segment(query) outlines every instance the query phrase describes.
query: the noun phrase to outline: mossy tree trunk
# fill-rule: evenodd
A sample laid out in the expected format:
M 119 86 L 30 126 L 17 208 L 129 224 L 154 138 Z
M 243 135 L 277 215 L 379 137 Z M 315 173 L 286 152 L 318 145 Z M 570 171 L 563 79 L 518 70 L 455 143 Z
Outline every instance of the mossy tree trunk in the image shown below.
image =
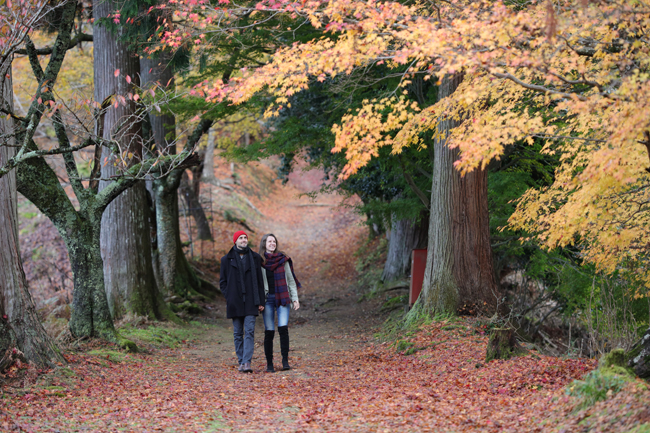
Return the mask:
M 447 143 L 450 132 L 458 124 L 457 120 L 444 117 L 437 124 L 437 137 L 434 143 L 434 157 L 429 226 L 428 255 L 422 291 L 414 307 L 413 314 L 423 311 L 436 314 L 456 314 L 459 309 L 467 306 L 484 308 L 494 303 L 497 286 L 493 270 L 491 246 L 489 240 L 489 217 L 487 205 L 487 174 L 483 169 L 462 177 L 454 167 L 454 163 L 458 158 L 458 150 L 449 148 Z M 439 101 L 453 93 L 462 81 L 462 73 L 443 78 L 438 93 Z
M 109 205 L 103 214 L 101 228 L 101 245 L 104 270 L 105 287 L 111 312 L 115 319 L 121 317 L 127 312 L 159 319 L 164 318 L 168 312 L 156 285 L 152 262 L 150 230 L 145 185 L 141 180 L 124 192 Z M 96 101 L 103 101 L 112 95 L 124 95 L 135 92 L 135 86 L 139 85 L 140 65 L 139 58 L 129 47 L 129 43 L 123 40 L 123 29 L 111 30 L 100 20 L 118 11 L 121 5 L 118 1 L 95 0 L 93 4 L 94 26 L 94 76 Z M 110 162 L 102 166 L 101 173 L 102 180 L 116 175 L 124 159 L 129 166 L 140 162 L 143 156 L 142 127 L 139 116 L 135 115 L 137 108 L 135 102 L 127 99 L 125 103 L 108 108 L 104 117 L 103 138 L 117 143 L 122 153 L 118 155 L 105 148 L 101 159 Z M 107 187 L 112 181 L 101 180 L 99 184 L 100 191 Z M 126 76 L 130 76 L 131 82 L 127 81 Z
M 422 290 L 415 307 L 436 313 L 449 313 L 454 314 L 459 303 L 459 288 L 454 272 L 453 208 L 455 196 L 458 192 L 458 174 L 452 166 L 457 157 L 457 150 L 448 148 L 447 137 L 451 130 L 457 124 L 451 119 L 446 118 L 438 121 L 438 133 L 434 145 L 434 156 L 432 186 L 430 206 L 429 231 L 427 262 Z M 463 79 L 461 75 L 450 76 L 444 77 L 438 91 L 438 97 L 439 101 L 452 94 Z
M 66 236 L 66 243 L 72 268 L 75 288 L 83 288 L 83 290 L 76 289 L 73 294 L 72 316 L 70 322 L 70 328 L 73 335 L 78 336 L 99 336 L 110 339 L 115 331 L 104 286 L 104 271 L 100 245 L 100 229 L 101 213 L 90 219 L 79 217 L 75 226 L 74 236 Z
M 198 294 L 201 285 L 199 280 L 184 255 L 180 234 L 178 199 L 178 189 L 180 182 L 181 170 L 175 170 L 167 176 L 153 180 L 151 190 L 154 207 L 155 239 L 153 253 L 153 259 L 156 263 L 159 275 L 160 289 L 167 296 L 174 295 L 186 298 L 190 295 Z M 163 153 L 171 155 L 176 154 L 175 143 L 175 116 L 168 114 L 156 114 L 152 112 L 149 116 L 152 134 L 157 150 Z M 173 72 L 164 55 L 157 59 L 141 59 L 141 74 L 144 89 L 148 87 L 150 83 L 158 83 L 173 86 Z
M 13 351 L 7 353 L 7 349 L 17 348 L 23 352 L 26 358 L 40 368 L 51 367 L 57 362 L 65 362 L 55 344 L 46 332 L 38 316 L 34 302 L 29 292 L 20 254 L 18 231 L 17 194 L 16 174 L 12 171 L 0 179 L 0 321 L 2 321 L 0 333 L 0 358 L 4 359 L 0 363 L 8 364 L 14 359 Z M 15 141 L 11 138 L 14 131 L 13 122 L 0 117 L 0 168 L 15 154 Z M 0 83 L 0 103 L 11 112 L 13 107 L 13 96 L 11 76 L 11 64 L 8 60 L 5 65 L 0 65 L 0 76 L 5 77 Z M 0 364 L 0 371 L 7 366 Z
M 79 202 L 80 210 L 76 210 L 59 182 L 59 178 L 42 156 L 35 157 L 25 160 L 15 169 L 17 190 L 38 207 L 53 223 L 64 240 L 68 249 L 69 256 L 74 257 L 75 251 L 71 250 L 72 246 L 84 244 L 85 239 L 81 238 L 83 232 L 80 228 L 85 215 L 96 213 L 100 215 L 105 206 L 104 202 L 110 202 L 112 196 L 108 192 L 99 201 L 92 192 L 84 190 L 74 163 L 74 156 L 70 153 L 62 153 L 72 188 Z M 35 76 L 39 83 L 39 88 L 28 110 L 25 123 L 17 137 L 17 142 L 31 152 L 37 152 L 38 148 L 31 138 L 45 109 L 45 102 L 53 100 L 52 88 L 55 84 L 68 47 L 75 14 L 76 6 L 74 2 L 69 2 L 63 8 L 57 37 L 46 70 L 42 70 L 37 56 L 30 55 L 30 63 Z M 84 311 L 80 308 L 73 308 L 71 323 L 84 323 L 71 329 L 72 333 L 78 337 L 102 337 L 112 341 L 119 341 L 108 310 L 100 311 L 106 303 L 86 305 L 91 311 Z M 59 116 L 54 114 L 53 121 L 60 148 L 71 147 Z M 78 279 L 75 274 L 74 295 L 92 292 L 94 288 L 80 283 L 87 279 Z M 111 188 L 113 196 L 129 186 L 129 182 L 123 182 L 120 188 Z M 91 318 L 87 320 L 80 320 L 79 315 Z M 83 268 L 83 262 L 75 268 Z
M 517 343 L 515 332 L 512 328 L 494 328 L 491 332 L 486 353 L 486 362 L 496 359 L 508 359 L 511 357 L 516 356 L 524 352 L 523 348 Z
M 637 376 L 646 379 L 650 379 L 650 329 L 648 329 L 641 338 L 631 349 L 626 355 L 629 357 L 628 367 L 632 368 Z
M 104 288 L 104 275 L 100 249 L 101 218 L 107 206 L 121 194 L 140 181 L 141 173 L 151 171 L 154 167 L 161 172 L 193 165 L 197 159 L 185 148 L 181 164 L 171 158 L 160 158 L 135 164 L 113 180 L 105 183 L 102 191 L 98 192 L 96 178 L 101 161 L 98 156 L 95 160 L 89 185 L 85 187 L 79 174 L 63 120 L 58 112 L 53 113 L 52 120 L 59 147 L 51 151 L 60 154 L 64 161 L 69 184 L 77 200 L 78 211 L 73 205 L 56 174 L 43 157 L 48 151 L 40 150 L 33 140 L 34 133 L 49 102 L 55 102 L 53 92 L 70 40 L 76 9 L 76 2 L 67 2 L 62 7 L 58 33 L 46 68 L 42 69 L 34 45 L 27 41 L 28 58 L 38 85 L 24 121 L 20 121 L 16 142 L 23 152 L 20 158 L 15 157 L 5 164 L 0 164 L 0 178 L 15 170 L 17 190 L 38 207 L 40 211 L 52 221 L 65 242 L 74 272 L 74 300 L 70 329 L 75 337 L 100 337 L 120 344 L 132 350 L 137 349 L 132 343 L 120 337 L 114 328 Z M 89 136 L 83 146 L 97 146 L 101 144 L 95 137 Z M 168 308 L 162 308 L 160 317 L 176 319 Z M 103 115 L 98 115 L 98 128 L 103 130 Z M 154 299 L 157 304 L 166 307 L 159 294 Z M 113 145 L 113 141 L 104 141 L 103 145 Z M 96 56 L 103 50 L 95 50 Z M 97 81 L 104 84 L 105 80 Z

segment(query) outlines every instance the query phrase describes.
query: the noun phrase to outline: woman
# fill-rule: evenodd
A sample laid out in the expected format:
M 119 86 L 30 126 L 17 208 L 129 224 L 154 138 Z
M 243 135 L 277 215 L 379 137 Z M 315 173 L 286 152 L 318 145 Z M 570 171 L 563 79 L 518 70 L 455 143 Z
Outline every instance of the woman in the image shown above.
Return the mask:
M 273 342 L 275 331 L 275 314 L 277 310 L 278 328 L 282 359 L 282 370 L 290 370 L 288 360 L 289 344 L 288 325 L 290 305 L 297 311 L 300 307 L 297 290 L 301 285 L 294 273 L 292 260 L 284 253 L 278 250 L 278 244 L 276 236 L 272 234 L 267 234 L 262 237 L 260 245 L 260 255 L 262 259 L 262 274 L 266 296 L 266 302 L 263 316 L 265 328 L 264 350 L 267 362 L 266 372 L 275 372 L 273 364 Z

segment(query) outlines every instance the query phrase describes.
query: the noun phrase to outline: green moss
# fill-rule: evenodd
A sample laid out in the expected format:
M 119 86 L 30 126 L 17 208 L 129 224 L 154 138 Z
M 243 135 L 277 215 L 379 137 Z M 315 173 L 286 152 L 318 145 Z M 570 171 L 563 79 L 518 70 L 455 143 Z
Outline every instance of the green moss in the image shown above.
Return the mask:
M 59 371 L 61 375 L 68 377 L 76 377 L 76 373 L 71 369 L 67 367 L 63 367 L 63 368 L 58 369 L 58 373 Z
M 399 352 L 401 352 L 411 347 L 412 346 L 414 346 L 414 343 L 406 340 L 398 340 L 396 343 L 396 350 Z
M 627 355 L 623 349 L 615 349 L 610 352 L 606 354 L 601 358 L 599 363 L 600 367 L 609 367 L 613 366 L 626 367 L 628 359 Z
M 508 359 L 525 354 L 527 351 L 519 346 L 515 341 L 514 346 L 509 338 L 503 338 L 509 336 L 503 334 L 502 331 L 508 331 L 507 329 L 501 328 L 494 328 L 492 331 L 486 352 L 486 356 L 485 363 L 489 362 L 495 359 Z
M 200 324 L 196 325 L 191 324 L 183 326 L 178 326 L 165 323 L 158 323 L 144 328 L 137 328 L 130 324 L 124 325 L 119 331 L 125 337 L 140 343 L 149 344 L 156 346 L 173 348 L 178 346 L 184 342 L 195 339 L 197 335 L 205 331 L 209 326 Z
M 407 305 L 408 301 L 408 295 L 402 295 L 400 296 L 392 297 L 388 299 L 382 304 L 381 309 L 382 312 L 391 311 L 397 309 L 403 308 Z
M 646 423 L 639 425 L 628 431 L 625 433 L 650 433 L 650 423 Z
M 128 359 L 127 354 L 122 352 L 112 351 L 114 350 L 101 349 L 93 350 L 87 353 L 91 355 L 97 356 L 103 359 L 106 359 L 110 361 L 115 363 L 119 363 L 123 362 Z
M 188 300 L 187 300 L 180 304 L 170 304 L 171 310 L 174 312 L 185 312 L 189 314 L 199 314 L 203 311 L 201 307 L 194 303 Z
M 462 324 L 450 324 L 452 325 L 448 325 L 441 328 L 444 330 L 449 330 L 462 329 L 466 329 L 466 326 Z
M 567 389 L 567 394 L 578 398 L 579 402 L 576 408 L 581 409 L 591 406 L 597 402 L 604 400 L 621 391 L 627 383 L 634 381 L 634 377 L 626 368 L 619 366 L 614 365 L 607 367 L 602 367 L 587 374 L 583 380 L 575 380 Z

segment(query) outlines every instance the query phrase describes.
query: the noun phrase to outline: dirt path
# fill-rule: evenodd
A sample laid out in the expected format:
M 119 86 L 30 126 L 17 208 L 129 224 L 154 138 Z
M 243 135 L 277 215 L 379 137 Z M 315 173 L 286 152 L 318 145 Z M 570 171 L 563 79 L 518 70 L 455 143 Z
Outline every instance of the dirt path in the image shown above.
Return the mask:
M 355 253 L 366 234 L 359 217 L 351 208 L 339 206 L 344 198 L 337 195 L 321 195 L 314 201 L 297 193 L 316 190 L 322 174 L 316 171 L 291 175 L 291 188 L 275 190 L 270 198 L 259 206 L 264 215 L 257 234 L 251 236 L 251 247 L 257 250 L 262 233 L 272 233 L 277 236 L 281 249 L 293 258 L 296 272 L 302 284 L 302 288 L 299 292 L 301 308 L 290 312 L 291 364 L 296 368 L 287 375 L 293 376 L 305 374 L 306 369 L 317 367 L 321 357 L 336 357 L 338 352 L 345 352 L 368 341 L 368 337 L 380 323 L 380 318 L 375 312 L 375 304 L 359 303 L 356 284 Z M 225 303 L 219 302 L 215 318 L 219 331 L 213 335 L 206 334 L 201 344 L 188 354 L 210 359 L 223 368 L 232 367 L 236 361 L 232 345 L 231 321 L 225 318 Z M 253 369 L 258 372 L 264 371 L 265 363 L 262 343 L 264 332 L 263 321 L 260 315 L 256 325 L 256 348 L 253 359 Z M 279 340 L 274 345 L 276 367 L 280 361 Z

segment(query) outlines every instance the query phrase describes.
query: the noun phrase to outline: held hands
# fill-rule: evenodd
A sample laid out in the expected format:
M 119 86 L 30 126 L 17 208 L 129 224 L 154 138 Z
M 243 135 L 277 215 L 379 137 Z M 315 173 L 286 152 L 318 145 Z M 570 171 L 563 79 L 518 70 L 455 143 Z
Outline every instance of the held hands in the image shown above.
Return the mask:
M 295 301 L 292 302 L 292 303 L 294 310 L 298 310 L 300 307 L 299 301 L 297 300 Z
M 262 312 L 264 309 L 265 308 L 264 305 L 260 305 L 258 306 L 259 312 Z

